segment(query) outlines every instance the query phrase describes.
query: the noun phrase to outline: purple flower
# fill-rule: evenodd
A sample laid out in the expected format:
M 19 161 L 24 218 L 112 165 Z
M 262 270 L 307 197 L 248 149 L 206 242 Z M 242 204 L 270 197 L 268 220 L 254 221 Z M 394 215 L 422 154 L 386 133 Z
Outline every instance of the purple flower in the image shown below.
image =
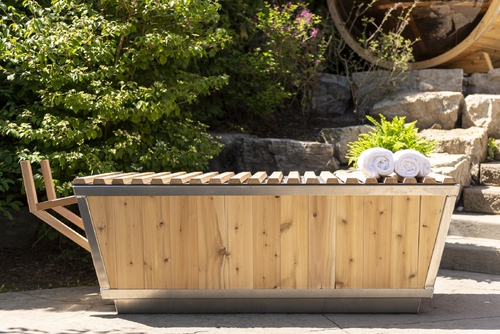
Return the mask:
M 297 15 L 297 20 L 303 20 L 306 24 L 310 22 L 312 18 L 312 13 L 310 12 L 305 8 Z
M 311 37 L 316 37 L 318 34 L 319 30 L 318 28 L 314 28 L 311 33 Z

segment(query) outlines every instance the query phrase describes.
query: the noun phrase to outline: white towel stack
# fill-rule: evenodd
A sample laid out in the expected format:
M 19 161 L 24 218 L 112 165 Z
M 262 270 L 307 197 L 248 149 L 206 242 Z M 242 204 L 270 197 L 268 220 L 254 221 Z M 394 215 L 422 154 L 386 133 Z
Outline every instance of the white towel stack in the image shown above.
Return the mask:
M 394 160 L 393 153 L 389 150 L 378 147 L 374 147 L 363 151 L 359 157 L 357 162 L 358 166 L 362 172 L 366 177 L 380 178 L 382 176 L 387 176 L 394 172 Z
M 431 172 L 431 167 L 429 159 L 426 156 L 415 150 L 409 149 L 405 150 L 397 151 L 394 155 L 394 170 L 399 176 L 407 178 L 418 177 L 423 177 L 427 175 Z

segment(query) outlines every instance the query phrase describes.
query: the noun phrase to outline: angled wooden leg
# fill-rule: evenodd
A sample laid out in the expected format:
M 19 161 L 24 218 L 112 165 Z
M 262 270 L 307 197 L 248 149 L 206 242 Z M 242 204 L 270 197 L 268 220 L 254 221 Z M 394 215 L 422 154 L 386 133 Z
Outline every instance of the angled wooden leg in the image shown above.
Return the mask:
M 89 251 L 90 249 L 87 239 L 44 210 L 51 209 L 57 212 L 70 221 L 84 230 L 82 219 L 61 205 L 66 205 L 76 203 L 76 197 L 72 196 L 58 199 L 56 196 L 49 164 L 46 159 L 41 163 L 47 194 L 49 201 L 39 203 L 37 197 L 31 165 L 30 161 L 22 161 L 21 166 L 28 204 L 30 212 L 82 247 Z

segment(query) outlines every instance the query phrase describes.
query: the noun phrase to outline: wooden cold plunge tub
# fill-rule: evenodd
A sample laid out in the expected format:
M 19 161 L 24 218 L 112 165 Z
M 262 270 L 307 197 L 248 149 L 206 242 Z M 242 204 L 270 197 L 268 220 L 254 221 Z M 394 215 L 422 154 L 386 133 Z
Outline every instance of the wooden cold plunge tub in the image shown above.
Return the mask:
M 337 178 L 327 171 L 318 176 L 308 171 L 302 177 L 295 171 L 284 177 L 280 171 L 268 176 L 263 171 L 252 175 L 248 173 L 228 173 L 157 173 L 104 174 L 74 179 L 74 190 L 83 220 L 103 298 L 114 300 L 118 313 L 319 312 L 384 312 L 409 313 L 418 312 L 421 298 L 431 298 L 451 217 L 459 187 L 452 179 L 399 180 L 390 177 L 383 181 L 366 179 Z

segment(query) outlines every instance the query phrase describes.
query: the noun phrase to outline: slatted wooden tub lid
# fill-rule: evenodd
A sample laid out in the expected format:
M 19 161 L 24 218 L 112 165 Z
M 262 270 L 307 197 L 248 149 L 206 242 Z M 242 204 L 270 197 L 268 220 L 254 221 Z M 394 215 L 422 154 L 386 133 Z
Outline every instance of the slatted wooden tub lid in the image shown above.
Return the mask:
M 214 172 L 193 172 L 189 173 L 183 172 L 163 172 L 159 173 L 149 172 L 141 173 L 135 172 L 123 173 L 117 172 L 74 178 L 73 185 L 191 185 L 288 185 L 327 184 L 331 185 L 354 184 L 380 185 L 387 184 L 457 184 L 453 177 L 437 174 L 431 174 L 422 178 L 405 178 L 395 175 L 378 179 L 365 177 L 360 171 L 349 172 L 341 170 L 334 173 L 327 171 L 323 171 L 317 175 L 312 171 L 307 171 L 302 175 L 297 171 L 292 171 L 285 175 L 280 171 L 275 171 L 269 175 L 264 171 L 259 171 L 253 174 L 247 171 L 236 174 L 233 172 L 226 172 L 222 173 Z

